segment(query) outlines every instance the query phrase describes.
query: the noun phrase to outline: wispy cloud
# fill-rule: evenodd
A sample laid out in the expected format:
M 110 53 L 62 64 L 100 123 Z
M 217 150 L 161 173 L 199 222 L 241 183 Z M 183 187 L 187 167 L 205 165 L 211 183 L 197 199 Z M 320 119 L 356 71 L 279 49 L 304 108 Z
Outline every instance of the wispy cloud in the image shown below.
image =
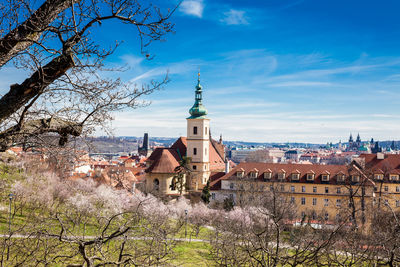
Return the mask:
M 189 15 L 201 18 L 203 15 L 204 5 L 202 0 L 184 0 L 180 5 L 180 6 L 179 10 L 183 13 L 187 15 Z
M 324 87 L 331 86 L 332 84 L 333 83 L 325 82 L 307 81 L 291 81 L 289 82 L 285 82 L 269 84 L 269 86 L 274 87 L 307 87 L 311 86 Z
M 242 10 L 231 9 L 228 11 L 223 13 L 224 15 L 224 16 L 220 21 L 228 25 L 248 25 L 249 23 L 249 22 L 245 14 L 246 12 Z

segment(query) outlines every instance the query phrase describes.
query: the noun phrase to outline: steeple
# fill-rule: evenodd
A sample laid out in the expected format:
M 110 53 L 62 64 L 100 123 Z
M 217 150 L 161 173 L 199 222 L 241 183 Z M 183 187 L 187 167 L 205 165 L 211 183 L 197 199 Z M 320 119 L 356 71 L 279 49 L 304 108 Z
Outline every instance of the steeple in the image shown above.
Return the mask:
M 359 133 L 358 133 L 356 141 L 357 143 L 361 143 L 361 141 Z
M 206 117 L 207 113 L 208 113 L 206 108 L 203 106 L 202 101 L 202 87 L 200 83 L 200 72 L 198 72 L 198 82 L 195 88 L 196 88 L 195 93 L 195 102 L 191 109 L 189 111 L 190 115 L 189 119 L 204 118 Z
M 350 132 L 349 143 L 352 143 L 353 142 L 353 138 L 351 133 Z

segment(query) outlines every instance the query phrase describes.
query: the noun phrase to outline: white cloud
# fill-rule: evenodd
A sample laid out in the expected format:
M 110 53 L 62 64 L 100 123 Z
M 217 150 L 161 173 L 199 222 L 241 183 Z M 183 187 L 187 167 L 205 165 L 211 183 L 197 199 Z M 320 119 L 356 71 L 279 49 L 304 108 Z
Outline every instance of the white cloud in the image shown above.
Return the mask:
M 241 10 L 230 9 L 228 12 L 224 12 L 224 18 L 220 20 L 222 22 L 228 25 L 248 25 L 249 23 L 245 15 L 245 11 Z
M 180 5 L 180 6 L 179 10 L 185 14 L 195 16 L 201 18 L 203 14 L 204 6 L 203 1 L 201 0 L 184 0 Z
M 285 82 L 270 84 L 271 87 L 308 87 L 313 86 L 322 87 L 331 86 L 332 84 L 333 83 L 323 82 L 305 81 L 292 81 L 288 82 Z

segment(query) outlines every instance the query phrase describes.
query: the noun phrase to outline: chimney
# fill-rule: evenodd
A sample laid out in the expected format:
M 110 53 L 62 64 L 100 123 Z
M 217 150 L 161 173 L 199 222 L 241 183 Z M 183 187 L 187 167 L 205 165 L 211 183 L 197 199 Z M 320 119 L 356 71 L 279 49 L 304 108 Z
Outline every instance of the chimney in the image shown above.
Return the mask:
M 229 161 L 227 158 L 225 161 L 225 174 L 229 173 L 230 169 L 230 166 Z

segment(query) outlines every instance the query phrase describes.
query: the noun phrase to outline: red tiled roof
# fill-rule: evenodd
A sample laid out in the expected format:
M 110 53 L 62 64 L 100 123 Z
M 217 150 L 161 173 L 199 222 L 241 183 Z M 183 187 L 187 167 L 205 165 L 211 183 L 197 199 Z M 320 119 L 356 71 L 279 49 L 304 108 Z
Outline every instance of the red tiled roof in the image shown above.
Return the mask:
M 277 178 L 275 174 L 280 173 L 293 173 L 300 172 L 300 177 L 299 182 L 308 182 L 306 178 L 307 173 L 315 173 L 315 178 L 313 183 L 324 183 L 335 184 L 337 183 L 336 178 L 336 174 L 345 174 L 346 176 L 350 176 L 350 172 L 360 174 L 355 168 L 349 168 L 349 166 L 343 165 L 307 165 L 291 164 L 269 163 L 251 163 L 243 162 L 238 164 L 236 168 L 232 169 L 228 174 L 226 174 L 213 183 L 213 188 L 217 188 L 214 190 L 218 190 L 218 184 L 221 180 L 230 179 L 238 179 L 236 176 L 236 172 L 243 170 L 245 171 L 245 176 L 249 174 L 254 168 L 265 170 L 265 173 L 269 168 L 273 174 L 272 180 L 276 180 Z M 320 175 L 330 173 L 330 178 L 328 182 L 323 182 Z M 264 181 L 263 173 L 259 173 L 257 179 Z M 290 181 L 290 176 L 286 178 L 286 181 Z
M 151 166 L 145 171 L 147 172 L 158 173 L 173 173 L 175 172 L 175 168 L 179 166 L 180 157 L 177 152 L 177 150 L 170 148 L 157 148 L 151 155 L 148 160 L 152 160 Z

